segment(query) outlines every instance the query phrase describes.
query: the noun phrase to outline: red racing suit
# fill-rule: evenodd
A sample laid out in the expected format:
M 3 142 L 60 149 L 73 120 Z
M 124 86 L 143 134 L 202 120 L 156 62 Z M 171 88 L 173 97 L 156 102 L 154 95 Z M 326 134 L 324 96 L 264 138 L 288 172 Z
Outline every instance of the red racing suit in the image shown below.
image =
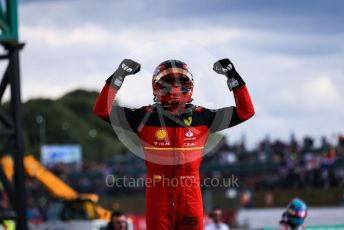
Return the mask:
M 248 119 L 254 115 L 254 109 L 249 94 L 245 85 L 233 90 L 236 106 L 227 107 L 215 110 L 211 110 L 190 104 L 186 105 L 184 111 L 176 115 L 171 114 L 158 104 L 142 107 L 138 109 L 132 109 L 113 105 L 117 90 L 105 84 L 94 105 L 94 113 L 100 118 L 109 122 L 114 126 L 134 132 L 139 138 L 144 154 L 147 169 L 146 188 L 146 222 L 148 230 L 169 230 L 173 229 L 184 230 L 203 230 L 203 210 L 199 171 L 203 153 L 209 134 L 234 126 Z

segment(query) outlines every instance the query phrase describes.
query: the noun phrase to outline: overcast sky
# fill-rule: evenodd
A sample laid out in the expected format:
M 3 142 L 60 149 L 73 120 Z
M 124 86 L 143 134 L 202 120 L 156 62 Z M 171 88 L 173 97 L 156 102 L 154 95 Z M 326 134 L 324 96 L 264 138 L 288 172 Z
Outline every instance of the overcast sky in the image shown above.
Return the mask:
M 194 103 L 211 108 L 218 108 L 234 104 L 232 93 L 228 92 L 225 78 L 212 72 L 212 65 L 218 58 L 229 57 L 246 82 L 252 97 L 256 110 L 256 116 L 244 124 L 224 132 L 233 141 L 238 140 L 244 132 L 252 145 L 268 134 L 275 137 L 287 140 L 293 130 L 298 138 L 308 134 L 318 137 L 324 134 L 331 138 L 343 131 L 344 105 L 343 101 L 344 73 L 344 2 L 339 0 L 335 1 L 313 1 L 242 0 L 238 1 L 216 0 L 209 1 L 191 0 L 171 0 L 165 1 L 151 0 L 103 1 L 91 0 L 34 0 L 22 0 L 19 5 L 20 23 L 20 39 L 26 43 L 21 57 L 23 100 L 40 96 L 55 98 L 75 88 L 82 88 L 100 90 L 105 80 L 116 68 L 122 59 L 131 58 L 143 64 L 140 73 L 127 79 L 118 96 L 123 105 L 134 107 L 152 103 L 151 76 L 156 65 L 167 59 L 180 59 L 188 63 L 195 80 Z

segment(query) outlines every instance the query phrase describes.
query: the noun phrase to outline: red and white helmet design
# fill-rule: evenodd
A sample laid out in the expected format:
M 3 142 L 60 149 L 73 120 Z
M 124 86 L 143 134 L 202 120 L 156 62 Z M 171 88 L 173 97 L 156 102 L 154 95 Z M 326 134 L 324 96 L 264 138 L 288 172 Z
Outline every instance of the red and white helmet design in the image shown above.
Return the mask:
M 177 60 L 167 60 L 158 65 L 155 70 L 153 74 L 152 83 L 154 98 L 155 101 L 164 104 L 183 104 L 191 102 L 192 100 L 191 98 L 193 90 L 193 77 L 187 66 L 184 62 Z

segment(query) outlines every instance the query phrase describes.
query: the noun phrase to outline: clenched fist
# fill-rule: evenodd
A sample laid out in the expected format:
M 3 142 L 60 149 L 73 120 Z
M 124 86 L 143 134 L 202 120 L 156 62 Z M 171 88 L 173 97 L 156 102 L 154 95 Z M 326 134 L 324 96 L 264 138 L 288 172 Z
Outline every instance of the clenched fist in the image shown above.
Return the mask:
M 120 64 L 117 69 L 106 81 L 106 83 L 113 87 L 119 90 L 122 85 L 126 76 L 135 74 L 140 71 L 140 64 L 130 59 L 124 59 Z
M 245 85 L 245 83 L 241 77 L 237 72 L 234 66 L 231 61 L 227 58 L 223 59 L 222 59 L 214 63 L 213 68 L 213 69 L 216 73 L 221 74 L 226 76 L 228 80 L 227 81 L 228 86 L 231 91 L 234 89 L 243 85 Z

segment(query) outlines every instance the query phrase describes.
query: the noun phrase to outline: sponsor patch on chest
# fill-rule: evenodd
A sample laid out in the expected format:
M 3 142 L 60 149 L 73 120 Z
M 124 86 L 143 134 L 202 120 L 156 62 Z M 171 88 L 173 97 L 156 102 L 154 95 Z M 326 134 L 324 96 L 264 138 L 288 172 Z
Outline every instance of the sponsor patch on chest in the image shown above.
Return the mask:
M 196 140 L 196 135 L 189 129 L 187 130 L 186 131 L 184 136 L 184 140 Z

